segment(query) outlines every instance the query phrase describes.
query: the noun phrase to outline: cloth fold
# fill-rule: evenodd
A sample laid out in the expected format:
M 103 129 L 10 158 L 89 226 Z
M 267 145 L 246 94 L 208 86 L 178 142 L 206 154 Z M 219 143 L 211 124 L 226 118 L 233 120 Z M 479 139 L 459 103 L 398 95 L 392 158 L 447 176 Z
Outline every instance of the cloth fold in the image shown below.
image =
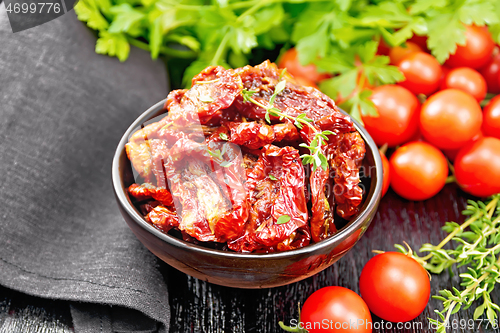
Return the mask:
M 121 136 L 134 119 L 150 106 L 167 95 L 168 85 L 165 67 L 160 61 L 153 62 L 147 52 L 132 48 L 128 62 L 120 63 L 117 59 L 95 54 L 95 35 L 71 12 L 40 26 L 14 34 L 10 29 L 4 5 L 0 4 L 0 176 L 0 285 L 35 296 L 74 301 L 71 313 L 79 315 L 75 322 L 91 322 L 92 314 L 105 307 L 135 309 L 125 317 L 132 318 L 136 314 L 143 320 L 144 315 L 156 321 L 144 326 L 145 332 L 159 322 L 165 332 L 168 328 L 170 315 L 166 283 L 158 268 L 158 260 L 133 235 L 119 213 L 111 187 L 111 164 L 114 151 Z M 117 316 L 105 315 L 116 320 L 110 327 L 121 327 Z M 94 307 L 88 304 L 102 304 Z

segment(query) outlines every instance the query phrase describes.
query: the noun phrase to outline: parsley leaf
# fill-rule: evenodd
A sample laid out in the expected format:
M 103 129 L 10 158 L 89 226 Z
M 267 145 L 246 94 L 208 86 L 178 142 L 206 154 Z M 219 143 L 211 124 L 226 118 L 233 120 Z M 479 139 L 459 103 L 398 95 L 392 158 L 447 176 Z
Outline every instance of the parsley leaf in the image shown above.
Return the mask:
M 450 13 L 445 13 L 432 18 L 428 21 L 429 30 L 428 41 L 428 45 L 437 60 L 442 63 L 448 58 L 450 54 L 456 52 L 457 44 L 464 45 L 466 41 L 465 32 L 465 27 L 457 18 L 456 14 Z
M 109 27 L 109 23 L 105 18 L 100 11 L 99 6 L 100 1 L 96 0 L 79 0 L 74 7 L 74 8 L 79 20 L 86 22 L 89 27 L 95 30 L 104 30 Z
M 110 33 L 130 32 L 139 25 L 141 20 L 145 18 L 145 14 L 135 9 L 128 3 L 124 3 L 116 6 L 113 6 L 110 10 L 111 13 L 115 15 L 114 19 L 108 29 L 109 34 Z
M 110 56 L 116 56 L 121 61 L 125 61 L 128 57 L 130 50 L 130 46 L 125 35 L 121 33 L 115 34 L 110 33 L 106 31 L 101 31 L 99 34 L 99 38 L 96 43 L 95 51 L 99 54 L 106 54 Z

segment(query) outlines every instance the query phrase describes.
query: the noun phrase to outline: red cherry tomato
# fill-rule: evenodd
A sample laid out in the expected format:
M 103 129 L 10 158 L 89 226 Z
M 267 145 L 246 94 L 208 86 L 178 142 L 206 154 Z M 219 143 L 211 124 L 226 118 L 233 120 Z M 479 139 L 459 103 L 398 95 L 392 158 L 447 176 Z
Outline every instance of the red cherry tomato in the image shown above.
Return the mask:
M 485 98 L 487 89 L 486 82 L 482 75 L 475 70 L 467 67 L 459 67 L 451 70 L 446 76 L 443 81 L 441 85 L 441 89 L 453 88 L 456 89 L 461 90 L 471 95 L 479 102 Z
M 422 109 L 420 115 L 420 130 L 425 139 L 437 147 L 444 149 L 456 149 L 463 146 L 479 133 L 482 121 L 482 113 L 481 108 L 476 100 L 470 95 L 460 90 L 454 89 L 445 89 L 433 95 L 422 105 Z
M 378 145 L 382 145 L 386 143 L 391 147 L 399 145 L 406 142 L 418 132 L 418 122 L 420 107 L 420 103 L 416 97 L 410 91 L 400 86 L 390 85 L 376 87 L 370 97 L 376 107 L 378 112 L 378 117 L 371 116 L 367 115 L 362 117 L 365 127 Z
M 362 270 L 360 278 L 360 291 L 363 298 L 372 312 L 376 315 L 385 320 L 396 322 L 405 322 L 416 318 L 425 308 L 428 302 L 430 294 L 430 282 L 427 274 L 424 268 L 412 258 L 397 252 L 388 252 L 380 254 L 369 260 Z
M 428 51 L 427 44 L 427 36 L 423 36 L 413 35 L 408 41 L 418 45 L 422 50 L 427 51 Z
M 399 195 L 409 200 L 424 200 L 430 198 L 436 194 L 444 187 L 448 174 L 448 167 L 446 158 L 441 151 L 428 143 L 424 142 L 411 142 L 401 147 L 394 152 L 389 161 L 390 165 L 391 185 L 392 189 Z
M 301 311 L 301 325 L 310 333 L 327 332 L 368 333 L 372 332 L 371 316 L 368 307 L 361 297 L 354 292 L 346 288 L 335 286 L 321 288 L 313 293 L 305 302 Z
M 398 66 L 401 71 L 404 75 L 406 79 L 398 84 L 406 88 L 415 94 L 423 94 L 428 95 L 436 91 L 439 87 L 442 71 L 440 64 L 435 58 L 428 54 L 423 52 L 415 52 L 417 53 L 412 53 L 404 57 L 400 62 Z
M 450 68 L 443 66 L 442 67 L 442 75 L 440 81 L 440 87 L 442 87 L 446 78 L 448 74 L 451 70 Z
M 286 68 L 288 72 L 292 74 L 294 77 L 299 78 L 299 77 L 307 80 L 310 82 L 318 82 L 329 77 L 327 74 L 318 72 L 316 67 L 313 63 L 305 66 L 299 62 L 297 50 L 295 48 L 291 48 L 284 53 L 280 58 L 278 63 L 278 67 L 282 68 Z
M 381 38 L 378 45 L 377 51 L 377 55 L 388 55 L 390 51 L 390 48 L 385 41 Z
M 491 58 L 492 52 L 495 45 L 490 33 L 486 27 L 480 27 L 472 25 L 470 26 L 466 26 L 466 44 L 462 46 L 458 44 L 456 52 L 451 55 L 445 64 L 450 67 L 468 67 L 476 69 L 486 65 Z
M 381 153 L 380 153 L 382 161 L 383 169 L 383 178 L 382 193 L 382 197 L 385 196 L 390 184 L 390 167 L 389 162 L 385 154 Z
M 483 113 L 483 126 L 482 128 L 485 136 L 490 136 L 495 137 L 500 139 L 500 95 L 493 98 L 486 106 Z
M 444 149 L 442 151 L 449 160 L 453 162 L 458 154 L 460 150 L 461 149 Z M 466 144 L 464 146 L 471 142 L 473 142 L 479 140 L 479 139 L 484 137 L 483 132 L 480 130 L 478 134 L 474 137 Z
M 480 72 L 484 78 L 486 82 L 487 86 L 487 91 L 496 94 L 500 93 L 500 54 L 497 47 L 497 53 L 494 52 L 494 55 L 486 65 L 480 69 Z
M 500 139 L 489 137 L 484 137 L 463 147 L 457 156 L 454 164 L 456 180 L 463 190 L 473 195 L 480 197 L 486 197 L 500 192 Z
M 410 54 L 423 51 L 421 47 L 418 45 L 412 42 L 407 41 L 405 46 L 397 46 L 392 48 L 389 53 L 390 60 L 391 64 L 395 65 L 397 66 L 401 61 L 404 57 Z

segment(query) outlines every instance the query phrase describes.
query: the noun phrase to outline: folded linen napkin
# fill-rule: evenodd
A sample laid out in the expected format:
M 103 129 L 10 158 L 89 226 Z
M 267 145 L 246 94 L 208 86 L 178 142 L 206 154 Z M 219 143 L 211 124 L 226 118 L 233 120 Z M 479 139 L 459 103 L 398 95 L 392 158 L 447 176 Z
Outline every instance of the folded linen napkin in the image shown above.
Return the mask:
M 166 283 L 158 268 L 158 261 L 135 237 L 122 219 L 113 196 L 110 173 L 113 154 L 121 136 L 136 117 L 150 106 L 167 95 L 168 89 L 166 70 L 160 61 L 153 62 L 146 52 L 132 48 L 128 62 L 121 63 L 115 58 L 94 54 L 96 38 L 76 17 L 73 11 L 43 25 L 13 34 L 9 25 L 4 5 L 0 3 L 0 176 L 0 285 L 39 297 L 73 301 L 71 308 L 76 332 L 135 331 L 154 331 L 158 322 L 162 331 L 168 330 L 170 315 Z

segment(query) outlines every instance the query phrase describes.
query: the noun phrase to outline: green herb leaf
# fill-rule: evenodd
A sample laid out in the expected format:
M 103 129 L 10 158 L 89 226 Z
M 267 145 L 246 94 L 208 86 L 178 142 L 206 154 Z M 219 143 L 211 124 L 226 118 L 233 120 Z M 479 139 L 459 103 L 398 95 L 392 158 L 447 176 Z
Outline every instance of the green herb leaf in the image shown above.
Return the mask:
M 219 137 L 223 140 L 228 141 L 229 139 L 226 133 L 219 133 Z
M 291 219 L 292 218 L 288 215 L 283 215 L 281 216 L 277 219 L 276 224 L 283 224 L 289 222 Z
M 100 31 L 99 38 L 96 43 L 96 47 L 95 51 L 99 54 L 103 54 L 111 56 L 116 56 L 121 61 L 125 61 L 128 57 L 130 50 L 130 46 L 124 34 L 121 33 L 117 34 L 112 34 L 106 31 Z
M 277 179 L 274 175 L 270 174 L 269 173 L 269 178 L 272 180 L 276 181 Z
M 79 20 L 86 22 L 89 27 L 95 30 L 104 30 L 108 28 L 109 24 L 101 12 L 101 7 L 104 1 L 92 0 L 79 0 L 74 7 L 74 8 Z
M 141 20 L 145 18 L 145 14 L 133 8 L 130 4 L 126 3 L 122 3 L 122 4 L 114 6 L 110 9 L 110 13 L 114 14 L 115 16 L 113 21 L 109 27 L 107 32 L 113 33 L 130 32 L 134 25 L 138 24 Z
M 442 311 L 434 310 L 440 319 L 434 322 L 438 332 L 445 332 L 451 315 L 463 309 L 469 308 L 475 300 L 483 299 L 483 303 L 477 307 L 474 313 L 474 320 L 478 319 L 485 313 L 490 325 L 495 323 L 500 306 L 492 302 L 490 294 L 495 288 L 500 274 L 500 257 L 498 257 L 500 246 L 495 240 L 500 232 L 500 193 L 490 198 L 487 202 L 477 201 L 469 201 L 467 209 L 462 213 L 469 218 L 461 225 L 454 222 L 447 222 L 443 228 L 449 234 L 445 241 L 436 246 L 429 244 L 423 244 L 419 251 L 429 253 L 422 258 L 410 250 L 407 253 L 431 273 L 439 273 L 455 265 L 467 267 L 467 273 L 460 274 L 462 290 L 452 287 L 453 292 L 446 290 L 439 290 L 440 296 L 432 296 L 443 303 Z M 453 240 L 461 244 L 453 248 L 443 249 L 449 240 Z M 474 243 L 468 243 L 469 239 L 474 239 Z M 401 251 L 404 247 L 396 247 Z

